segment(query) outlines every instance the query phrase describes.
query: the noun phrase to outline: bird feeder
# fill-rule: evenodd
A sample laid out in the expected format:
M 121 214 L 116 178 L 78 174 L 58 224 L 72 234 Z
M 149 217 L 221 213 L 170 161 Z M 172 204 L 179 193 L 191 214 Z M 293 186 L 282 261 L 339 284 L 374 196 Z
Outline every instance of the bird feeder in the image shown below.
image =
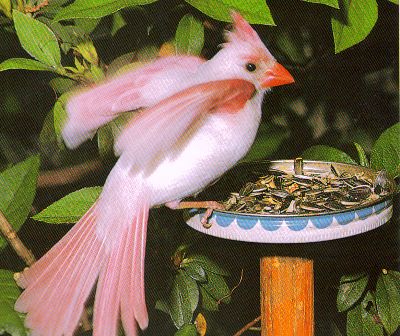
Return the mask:
M 187 223 L 190 227 L 205 234 L 225 239 L 264 244 L 289 244 L 322 242 L 357 235 L 381 226 L 391 218 L 393 210 L 394 181 L 390 180 L 371 169 L 355 165 L 328 162 L 308 161 L 298 159 L 241 164 L 230 173 L 225 183 L 233 188 L 235 184 L 243 185 L 243 181 L 253 181 L 269 172 L 281 172 L 301 179 L 321 175 L 329 175 L 333 168 L 338 177 L 346 172 L 347 176 L 363 176 L 372 182 L 369 187 L 373 190 L 385 188 L 385 193 L 368 201 L 337 209 L 327 209 L 312 213 L 301 211 L 266 213 L 244 213 L 236 211 L 214 210 L 206 225 L 202 224 L 203 210 L 193 210 Z M 313 261 L 310 257 L 276 255 L 260 257 L 260 284 L 261 336 L 314 336 L 314 282 Z M 218 190 L 218 182 L 212 189 Z

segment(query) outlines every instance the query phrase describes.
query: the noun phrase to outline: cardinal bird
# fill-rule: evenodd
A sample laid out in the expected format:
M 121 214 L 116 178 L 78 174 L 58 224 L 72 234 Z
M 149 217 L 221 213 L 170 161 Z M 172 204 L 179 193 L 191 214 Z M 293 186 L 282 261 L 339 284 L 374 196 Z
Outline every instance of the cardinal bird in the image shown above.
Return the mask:
M 208 61 L 192 56 L 174 56 L 157 59 L 152 63 L 75 94 L 66 105 L 68 119 L 62 134 L 68 148 L 74 148 L 93 135 L 98 128 L 126 111 L 142 109 L 125 127 L 115 142 L 115 152 L 120 156 L 109 175 L 98 200 L 65 236 L 46 254 L 30 268 L 21 273 L 17 283 L 24 289 L 15 306 L 17 311 L 27 313 L 25 323 L 34 336 L 72 335 L 77 327 L 87 299 L 97 281 L 93 319 L 93 336 L 116 336 L 120 319 L 127 336 L 137 335 L 137 324 L 142 330 L 148 326 L 148 319 L 144 287 L 144 266 L 146 235 L 149 208 L 165 204 L 172 208 L 182 208 L 188 205 L 180 200 L 201 190 L 230 168 L 245 155 L 253 142 L 260 122 L 263 96 L 269 88 L 293 82 L 293 78 L 285 68 L 276 61 L 256 33 L 240 14 L 233 12 L 233 30 L 227 33 L 227 41 L 216 55 Z

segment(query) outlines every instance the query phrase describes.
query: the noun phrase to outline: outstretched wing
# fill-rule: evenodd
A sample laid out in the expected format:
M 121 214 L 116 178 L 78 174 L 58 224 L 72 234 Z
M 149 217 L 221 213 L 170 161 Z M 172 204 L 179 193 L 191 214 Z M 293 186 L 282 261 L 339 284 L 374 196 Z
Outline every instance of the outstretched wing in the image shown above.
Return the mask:
M 115 146 L 115 150 L 117 154 L 128 154 L 131 163 L 145 163 L 149 162 L 158 155 L 165 153 L 175 144 L 196 121 L 203 116 L 210 113 L 235 113 L 241 110 L 246 103 L 253 95 L 255 91 L 255 86 L 251 83 L 245 80 L 239 79 L 231 79 L 208 82 L 191 87 L 163 100 L 156 105 L 143 111 L 127 125 L 117 140 Z
M 160 98 L 162 89 L 160 79 L 172 74 L 179 72 L 195 72 L 200 64 L 204 62 L 202 58 L 191 56 L 175 56 L 158 59 L 154 62 L 111 79 L 99 85 L 87 88 L 79 92 L 70 98 L 66 106 L 66 110 L 68 115 L 68 119 L 62 134 L 68 148 L 74 148 L 78 146 L 93 135 L 98 128 L 112 120 L 122 112 L 133 110 L 155 104 Z

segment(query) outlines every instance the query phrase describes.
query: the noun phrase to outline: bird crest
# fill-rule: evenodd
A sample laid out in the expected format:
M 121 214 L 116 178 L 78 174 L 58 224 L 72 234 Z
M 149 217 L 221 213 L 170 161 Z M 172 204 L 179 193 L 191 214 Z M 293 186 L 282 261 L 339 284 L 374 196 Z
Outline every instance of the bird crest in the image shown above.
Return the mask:
M 226 47 L 230 44 L 235 46 L 238 50 L 245 49 L 251 49 L 255 55 L 259 55 L 260 58 L 267 58 L 266 62 L 274 59 L 267 49 L 264 44 L 261 40 L 257 33 L 243 17 L 243 16 L 236 11 L 231 11 L 231 15 L 233 23 L 233 29 L 225 32 L 225 38 L 227 42 L 223 45 Z

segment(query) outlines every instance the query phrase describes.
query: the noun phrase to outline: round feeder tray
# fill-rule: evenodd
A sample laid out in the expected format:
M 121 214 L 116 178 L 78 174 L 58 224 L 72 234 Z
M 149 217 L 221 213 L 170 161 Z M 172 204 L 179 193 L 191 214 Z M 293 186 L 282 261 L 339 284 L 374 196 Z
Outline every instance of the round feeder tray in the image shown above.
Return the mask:
M 378 172 L 367 168 L 354 165 L 326 162 L 296 160 L 246 163 L 239 165 L 226 174 L 214 185 L 208 188 L 204 198 L 216 200 L 228 199 L 224 190 L 239 190 L 246 182 L 259 180 L 258 178 L 267 174 L 269 170 L 279 170 L 289 174 L 304 175 L 325 173 L 331 171 L 343 173 L 347 172 L 353 175 L 361 173 L 371 181 L 379 181 L 378 185 L 388 191 L 385 196 L 360 206 L 344 210 L 309 214 L 252 214 L 218 210 L 214 210 L 205 227 L 201 222 L 205 210 L 193 209 L 187 222 L 189 226 L 206 234 L 226 239 L 262 243 L 301 243 L 325 241 L 352 236 L 381 226 L 391 218 L 393 209 L 394 182 L 381 176 L 377 180 Z M 289 256 L 262 256 L 260 260 L 260 299 L 261 321 L 261 336 L 280 336 L 285 335 L 314 336 L 314 290 L 313 259 Z
M 390 189 L 388 194 L 364 205 L 340 211 L 331 211 L 315 214 L 248 214 L 218 210 L 214 210 L 212 215 L 209 219 L 207 228 L 200 223 L 204 210 L 193 210 L 187 224 L 193 228 L 206 234 L 227 239 L 263 243 L 301 243 L 325 241 L 352 236 L 374 229 L 384 224 L 391 218 L 393 210 L 393 203 L 392 198 L 395 190 L 393 181 L 386 181 Z M 305 174 L 330 172 L 332 164 L 338 172 L 359 173 L 364 173 L 364 176 L 374 181 L 378 173 L 374 170 L 356 165 L 314 161 L 302 161 L 302 169 Z M 264 175 L 271 169 L 293 174 L 295 173 L 294 160 L 282 160 L 250 164 L 243 167 L 249 170 L 252 174 L 245 174 L 247 179 L 251 176 L 256 177 Z M 239 179 L 243 178 L 239 175 Z

